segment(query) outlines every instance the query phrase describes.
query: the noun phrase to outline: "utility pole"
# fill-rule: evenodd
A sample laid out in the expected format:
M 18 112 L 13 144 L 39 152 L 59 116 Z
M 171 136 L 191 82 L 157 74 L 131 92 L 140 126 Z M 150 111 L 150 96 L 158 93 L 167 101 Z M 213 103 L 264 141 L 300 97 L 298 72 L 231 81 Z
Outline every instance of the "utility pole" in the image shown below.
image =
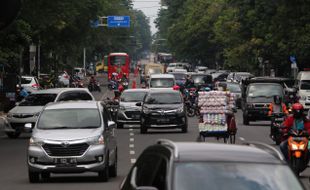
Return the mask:
M 38 75 L 37 73 L 38 77 L 37 75 L 38 79 L 40 75 L 40 40 L 39 38 L 38 49 Z
M 83 67 L 85 71 L 86 69 L 86 48 L 83 48 Z

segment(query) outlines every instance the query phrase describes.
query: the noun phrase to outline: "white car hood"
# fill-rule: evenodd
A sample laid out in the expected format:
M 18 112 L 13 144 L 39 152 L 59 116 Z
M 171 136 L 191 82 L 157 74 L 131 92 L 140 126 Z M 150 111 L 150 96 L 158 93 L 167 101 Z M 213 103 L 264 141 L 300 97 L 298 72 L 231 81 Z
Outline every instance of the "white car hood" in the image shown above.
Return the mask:
M 97 128 L 95 129 L 47 129 L 49 130 L 36 129 L 34 130 L 32 136 L 35 138 L 46 140 L 57 141 L 65 141 L 80 140 L 92 137 L 100 136 L 98 135 L 102 134 L 102 128 Z
M 43 108 L 43 106 L 15 106 L 14 108 L 9 111 L 9 113 L 16 114 L 14 113 L 21 114 L 34 114 L 40 112 Z

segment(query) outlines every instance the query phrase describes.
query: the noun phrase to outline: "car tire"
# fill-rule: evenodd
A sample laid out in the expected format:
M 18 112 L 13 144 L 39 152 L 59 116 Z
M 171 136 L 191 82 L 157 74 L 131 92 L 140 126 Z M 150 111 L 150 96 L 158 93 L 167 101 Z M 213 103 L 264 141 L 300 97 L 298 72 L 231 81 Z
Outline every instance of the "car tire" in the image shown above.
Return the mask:
M 103 170 L 98 172 L 98 176 L 99 180 L 103 182 L 107 182 L 109 178 L 109 155 L 108 157 L 109 153 L 105 154 L 107 155 L 106 158 L 105 166 Z
M 117 153 L 117 148 L 115 151 L 115 163 L 114 161 L 113 165 L 109 166 L 109 176 L 112 177 L 116 177 L 117 175 L 117 156 L 118 158 Z
M 7 136 L 12 139 L 15 139 L 19 137 L 21 133 L 19 132 L 6 132 Z
M 50 173 L 48 172 L 44 172 L 42 173 L 41 174 L 41 178 L 46 180 L 47 179 L 51 178 L 50 177 Z
M 121 129 L 124 128 L 124 124 L 122 123 L 117 123 L 117 128 Z
M 140 133 L 142 134 L 146 134 L 147 132 L 147 127 L 143 124 L 141 124 L 140 129 Z
M 34 172 L 28 171 L 29 182 L 31 183 L 35 183 L 39 182 L 40 178 L 40 173 L 36 172 Z
M 243 115 L 243 124 L 245 125 L 249 125 L 250 124 L 249 119 L 247 116 Z

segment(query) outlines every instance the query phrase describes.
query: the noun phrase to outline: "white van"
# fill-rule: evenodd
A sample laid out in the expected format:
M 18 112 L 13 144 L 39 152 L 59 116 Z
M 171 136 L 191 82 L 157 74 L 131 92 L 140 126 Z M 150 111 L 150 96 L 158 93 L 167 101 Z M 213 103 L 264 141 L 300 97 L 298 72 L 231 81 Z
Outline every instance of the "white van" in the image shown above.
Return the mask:
M 74 74 L 75 74 L 82 80 L 83 80 L 85 76 L 85 72 L 84 68 L 75 67 L 74 70 Z
M 295 83 L 295 87 L 297 88 L 298 92 L 298 94 L 300 98 L 299 102 L 303 105 L 305 109 L 310 109 L 310 71 L 302 71 L 298 73 Z
M 171 72 L 175 72 L 175 69 L 186 69 L 184 70 L 188 71 L 189 64 L 187 63 L 170 63 L 167 68 L 166 71 L 167 73 Z
M 149 88 L 168 88 L 172 89 L 176 84 L 175 78 L 174 75 L 170 74 L 154 74 L 150 76 L 149 84 Z

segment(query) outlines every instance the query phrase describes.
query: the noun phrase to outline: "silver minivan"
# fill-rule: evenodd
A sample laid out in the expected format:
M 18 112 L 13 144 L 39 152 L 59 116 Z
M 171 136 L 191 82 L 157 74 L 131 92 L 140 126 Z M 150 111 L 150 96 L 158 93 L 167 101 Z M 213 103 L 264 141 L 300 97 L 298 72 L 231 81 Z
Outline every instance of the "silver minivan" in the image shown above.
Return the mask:
M 101 181 L 107 181 L 109 177 L 117 177 L 117 146 L 114 132 L 116 125 L 112 120 L 104 104 L 93 101 L 78 101 L 76 102 L 67 102 L 53 103 L 46 106 L 41 113 L 37 121 L 32 133 L 29 144 L 27 157 L 29 180 L 32 183 L 38 182 L 40 178 L 44 179 L 48 179 L 51 173 L 69 173 L 96 172 Z M 24 126 L 32 130 L 30 123 Z

